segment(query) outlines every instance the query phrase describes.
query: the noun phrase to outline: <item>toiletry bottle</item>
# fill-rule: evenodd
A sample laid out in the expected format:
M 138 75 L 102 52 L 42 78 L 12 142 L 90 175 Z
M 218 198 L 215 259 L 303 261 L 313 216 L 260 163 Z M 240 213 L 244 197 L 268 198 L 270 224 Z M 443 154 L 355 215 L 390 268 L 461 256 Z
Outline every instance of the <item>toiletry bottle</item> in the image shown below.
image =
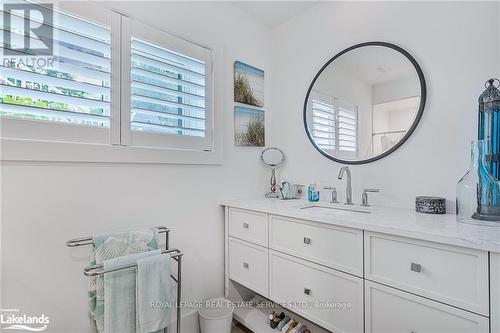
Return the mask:
M 315 202 L 319 201 L 320 196 L 320 192 L 319 188 L 320 188 L 317 184 L 317 183 L 314 184 L 313 197 L 313 201 Z
M 311 202 L 315 202 L 319 201 L 319 192 L 317 184 L 317 182 L 313 182 L 315 183 L 309 185 L 308 188 L 308 201 Z

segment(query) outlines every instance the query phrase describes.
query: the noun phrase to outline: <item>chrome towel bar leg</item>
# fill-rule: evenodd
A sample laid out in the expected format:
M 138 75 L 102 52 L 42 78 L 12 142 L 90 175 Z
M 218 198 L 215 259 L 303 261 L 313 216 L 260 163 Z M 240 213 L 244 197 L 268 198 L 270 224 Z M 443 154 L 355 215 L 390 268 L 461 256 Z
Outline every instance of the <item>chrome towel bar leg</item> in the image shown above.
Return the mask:
M 177 333 L 181 333 L 180 328 L 181 330 L 181 287 L 182 283 L 181 278 L 182 260 L 182 256 L 178 256 L 180 257 L 177 257 L 178 264 L 177 283 L 177 299 L 176 303 L 177 311 Z

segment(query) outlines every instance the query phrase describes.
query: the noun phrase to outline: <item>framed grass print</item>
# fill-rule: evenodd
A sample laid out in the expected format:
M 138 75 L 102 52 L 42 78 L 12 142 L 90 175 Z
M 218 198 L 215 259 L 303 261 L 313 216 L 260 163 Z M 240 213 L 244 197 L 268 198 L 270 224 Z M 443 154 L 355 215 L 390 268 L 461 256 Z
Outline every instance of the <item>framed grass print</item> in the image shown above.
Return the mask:
M 257 109 L 240 106 L 235 106 L 234 111 L 234 120 L 235 142 L 235 146 L 256 146 L 260 147 L 265 146 L 265 121 L 264 110 Z
M 240 103 L 260 107 L 264 107 L 264 71 L 236 60 L 234 66 L 234 101 Z

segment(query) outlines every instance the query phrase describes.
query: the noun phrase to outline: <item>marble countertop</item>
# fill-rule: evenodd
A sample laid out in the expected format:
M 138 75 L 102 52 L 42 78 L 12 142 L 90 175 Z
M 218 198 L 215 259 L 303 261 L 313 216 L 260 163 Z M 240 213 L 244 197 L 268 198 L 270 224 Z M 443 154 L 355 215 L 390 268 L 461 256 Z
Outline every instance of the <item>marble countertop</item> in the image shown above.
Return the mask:
M 224 206 L 250 210 L 328 224 L 354 228 L 430 241 L 476 249 L 500 253 L 500 223 L 496 226 L 477 225 L 457 222 L 454 214 L 435 215 L 418 213 L 410 209 L 374 206 L 368 207 L 362 207 L 358 205 L 348 206 L 341 204 L 331 204 L 327 202 L 310 203 L 302 200 L 286 200 L 259 198 L 251 198 L 247 199 L 229 200 L 220 203 Z M 349 211 L 330 209 L 322 209 L 315 211 L 308 209 L 301 209 L 303 206 L 316 205 L 320 206 L 335 207 L 343 209 L 349 209 L 369 211 L 369 214 Z

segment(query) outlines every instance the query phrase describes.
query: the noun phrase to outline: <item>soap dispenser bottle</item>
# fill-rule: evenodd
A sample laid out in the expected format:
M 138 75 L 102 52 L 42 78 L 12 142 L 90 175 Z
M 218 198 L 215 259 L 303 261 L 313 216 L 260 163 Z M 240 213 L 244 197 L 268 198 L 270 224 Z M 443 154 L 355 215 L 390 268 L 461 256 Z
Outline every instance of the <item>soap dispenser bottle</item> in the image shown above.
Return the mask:
M 308 186 L 308 201 L 311 202 L 315 202 L 319 201 L 320 194 L 318 185 L 316 181 Z

